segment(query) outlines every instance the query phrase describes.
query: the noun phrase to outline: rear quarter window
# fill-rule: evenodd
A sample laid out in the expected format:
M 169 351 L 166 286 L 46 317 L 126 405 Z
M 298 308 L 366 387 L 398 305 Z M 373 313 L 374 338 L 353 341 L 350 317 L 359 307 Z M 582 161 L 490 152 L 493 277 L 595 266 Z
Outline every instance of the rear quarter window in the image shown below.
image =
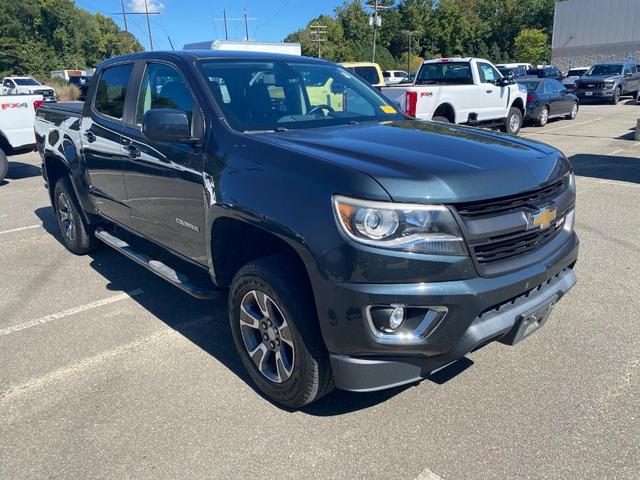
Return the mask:
M 94 102 L 94 108 L 101 114 L 117 119 L 123 118 L 125 100 L 129 81 L 133 68 L 133 64 L 126 64 L 105 68 L 102 73 L 96 90 L 96 94 Z

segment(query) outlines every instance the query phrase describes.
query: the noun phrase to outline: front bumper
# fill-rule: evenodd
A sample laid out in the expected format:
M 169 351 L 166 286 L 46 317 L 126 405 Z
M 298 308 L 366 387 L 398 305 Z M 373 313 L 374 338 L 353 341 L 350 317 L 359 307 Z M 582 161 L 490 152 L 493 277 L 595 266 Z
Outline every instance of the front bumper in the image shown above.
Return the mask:
M 465 280 L 412 284 L 336 284 L 331 292 L 331 309 L 326 313 L 320 312 L 323 335 L 330 353 L 337 388 L 354 391 L 369 391 L 387 388 L 419 380 L 462 358 L 468 353 L 496 340 L 511 341 L 521 315 L 546 304 L 555 303 L 577 282 L 573 267 L 577 259 L 579 244 L 577 237 L 573 234 L 563 247 L 544 261 L 515 272 L 495 277 L 476 277 Z M 365 318 L 362 307 L 373 304 L 398 304 L 410 306 L 445 306 L 448 310 L 447 315 L 421 345 L 388 345 L 377 342 Z
M 611 99 L 614 95 L 615 88 L 607 89 L 583 89 L 577 88 L 573 92 L 580 100 L 594 98 L 604 98 Z

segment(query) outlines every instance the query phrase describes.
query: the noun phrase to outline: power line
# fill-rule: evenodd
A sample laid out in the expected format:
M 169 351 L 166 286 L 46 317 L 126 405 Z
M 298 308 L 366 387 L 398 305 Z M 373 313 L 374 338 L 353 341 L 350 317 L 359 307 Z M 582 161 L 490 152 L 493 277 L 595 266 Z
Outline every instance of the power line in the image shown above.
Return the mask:
M 145 15 L 146 17 L 150 48 L 152 50 L 154 49 L 152 36 L 151 27 L 149 16 L 152 15 L 160 15 L 160 12 L 150 12 L 148 9 L 148 4 L 147 0 L 144 0 L 145 6 L 145 12 L 126 12 L 124 8 L 124 2 L 125 1 L 121 0 L 121 12 L 112 13 L 113 17 L 117 15 L 123 17 L 124 24 L 127 35 L 129 34 L 127 20 L 127 15 Z M 130 50 L 132 50 L 132 47 L 130 43 Z
M 245 29 L 245 41 L 249 42 L 249 36 L 248 21 L 257 21 L 257 17 L 248 17 L 248 12 L 246 8 L 244 8 L 242 17 L 231 18 L 227 18 L 226 13 L 226 9 L 223 9 L 223 18 L 215 18 L 214 21 L 223 21 L 224 25 L 225 35 L 225 39 L 228 40 L 228 21 L 234 22 L 243 21 Z

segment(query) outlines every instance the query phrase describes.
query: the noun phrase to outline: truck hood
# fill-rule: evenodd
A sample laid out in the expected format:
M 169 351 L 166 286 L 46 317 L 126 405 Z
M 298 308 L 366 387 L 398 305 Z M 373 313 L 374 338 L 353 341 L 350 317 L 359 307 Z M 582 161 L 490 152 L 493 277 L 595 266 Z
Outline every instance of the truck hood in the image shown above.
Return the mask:
M 620 75 L 610 75 L 608 76 L 584 76 L 580 77 L 580 81 L 583 83 L 602 83 L 606 81 L 615 81 L 620 79 L 623 77 Z
M 566 173 L 570 168 L 569 163 L 559 151 L 541 143 L 469 127 L 409 120 L 382 124 L 376 123 L 254 134 L 258 139 L 363 172 L 374 178 L 388 193 L 395 202 L 448 203 L 473 201 L 512 195 L 536 188 Z

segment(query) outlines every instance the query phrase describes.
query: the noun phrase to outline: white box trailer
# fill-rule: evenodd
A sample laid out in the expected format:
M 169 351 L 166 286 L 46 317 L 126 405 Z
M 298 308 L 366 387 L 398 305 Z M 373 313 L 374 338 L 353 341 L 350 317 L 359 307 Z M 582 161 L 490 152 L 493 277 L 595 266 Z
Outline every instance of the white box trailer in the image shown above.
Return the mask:
M 65 70 L 51 71 L 50 74 L 50 78 L 61 78 L 68 81 L 70 77 L 83 76 L 87 75 L 85 71 L 80 69 L 69 69 Z
M 182 50 L 218 50 L 235 51 L 258 52 L 276 53 L 294 55 L 302 55 L 300 43 L 278 42 L 266 42 L 219 40 L 214 41 L 208 41 L 185 44 Z

